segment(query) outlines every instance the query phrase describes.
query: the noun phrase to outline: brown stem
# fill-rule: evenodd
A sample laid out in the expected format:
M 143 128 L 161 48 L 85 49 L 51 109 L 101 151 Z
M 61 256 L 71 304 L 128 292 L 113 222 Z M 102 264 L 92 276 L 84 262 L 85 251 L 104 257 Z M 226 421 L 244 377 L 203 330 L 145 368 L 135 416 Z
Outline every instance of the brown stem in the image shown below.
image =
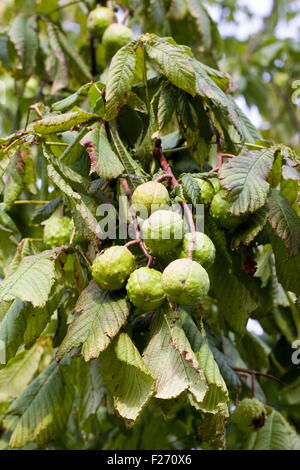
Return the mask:
M 167 161 L 161 147 L 161 142 L 159 138 L 155 143 L 154 152 L 157 157 L 158 157 L 160 164 L 162 168 L 166 173 L 166 177 L 170 177 L 172 186 L 174 188 L 179 185 L 179 184 L 172 171 L 170 166 Z M 188 258 L 192 260 L 192 254 L 196 239 L 196 230 L 191 210 L 185 202 L 181 202 L 186 218 L 187 218 L 192 235 L 192 240 L 191 240 L 188 252 Z
M 252 394 L 252 398 L 255 398 L 256 392 L 256 377 L 254 373 L 252 373 L 251 376 L 251 386 Z
M 123 24 L 125 24 L 130 12 L 131 11 L 127 8 L 123 6 L 124 7 L 122 7 L 124 11 L 124 15 L 122 19 L 121 24 L 125 25 Z
M 255 376 L 257 375 L 272 379 L 284 386 L 288 387 L 289 388 L 295 388 L 282 381 L 276 377 L 270 374 L 250 369 L 236 367 L 232 366 L 231 368 L 236 371 L 239 372 L 245 373 L 252 376 L 254 375 Z
M 161 175 L 153 181 L 158 182 L 165 180 L 163 179 L 171 178 L 171 175 L 167 174 L 162 174 L 164 175 Z
M 136 238 L 135 243 L 139 243 L 141 249 L 147 258 L 148 260 L 147 267 L 151 266 L 153 259 L 153 258 L 148 252 L 146 248 L 142 239 L 138 222 L 136 214 L 132 207 L 132 197 L 130 189 L 127 180 L 124 178 L 120 178 L 120 182 L 123 188 L 129 204 L 129 209 L 132 217 Z M 127 242 L 129 243 L 125 245 L 130 247 L 131 242 Z

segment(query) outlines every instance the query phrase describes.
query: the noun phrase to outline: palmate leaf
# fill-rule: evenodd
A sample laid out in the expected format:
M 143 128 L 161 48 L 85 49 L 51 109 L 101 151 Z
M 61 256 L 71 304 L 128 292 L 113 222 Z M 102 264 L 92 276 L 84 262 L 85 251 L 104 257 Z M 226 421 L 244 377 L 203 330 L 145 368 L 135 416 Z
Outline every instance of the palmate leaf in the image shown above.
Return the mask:
M 128 424 L 133 424 L 153 394 L 155 387 L 155 378 L 147 366 L 143 361 L 137 349 L 128 335 L 122 332 L 103 353 L 102 352 L 99 358 L 100 371 L 106 386 L 113 397 L 114 405 L 116 409 L 123 418 L 125 418 Z
M 287 250 L 288 256 L 290 257 L 295 256 L 300 254 L 300 220 L 294 209 L 289 204 L 287 200 L 276 190 L 272 190 L 268 198 L 268 219 L 273 228 L 278 236 L 284 240 Z
M 81 294 L 76 305 L 75 310 L 80 314 L 76 320 L 72 323 L 62 343 L 57 352 L 56 359 L 61 360 L 65 354 L 75 347 L 82 345 L 82 353 L 86 362 L 92 358 L 97 358 L 102 351 L 106 348 L 125 322 L 129 314 L 129 309 L 124 295 L 107 291 L 103 291 L 92 281 L 86 289 Z
M 19 448 L 25 446 L 28 442 L 36 441 L 39 446 L 43 446 L 56 436 L 58 436 L 63 429 L 70 413 L 73 399 L 72 375 L 70 375 L 70 366 L 61 366 L 56 363 L 51 363 L 24 391 L 13 403 L 7 411 L 6 423 L 11 419 L 18 417 L 14 424 L 14 429 L 10 441 L 10 446 L 14 448 Z
M 22 351 L 9 361 L 4 369 L 0 370 L 0 402 L 6 401 L 8 399 L 18 397 L 23 391 L 36 371 L 44 348 L 37 342 L 31 349 Z
M 229 190 L 229 194 L 231 199 L 231 210 L 232 214 L 237 215 L 248 212 L 253 213 L 265 204 L 270 186 L 266 180 L 272 168 L 276 147 L 272 147 L 259 151 L 243 151 L 238 157 L 231 158 L 229 162 L 223 165 L 219 171 L 219 176 L 222 180 L 222 185 Z
M 191 393 L 197 403 L 202 403 L 208 389 L 206 381 L 202 370 L 187 338 L 182 328 L 172 329 L 173 324 L 179 321 L 179 313 L 173 312 L 168 305 L 163 305 L 155 315 L 151 326 L 149 342 L 143 353 L 143 359 L 157 379 L 155 390 L 155 397 L 163 399 L 168 399 L 178 397 L 183 391 L 187 390 Z
M 124 168 L 118 157 L 112 149 L 107 137 L 106 131 L 104 125 L 99 124 L 92 130 L 81 140 L 81 144 L 86 147 L 90 157 L 91 165 L 90 173 L 96 172 L 101 177 L 105 179 L 113 179 L 118 177 L 124 170 Z
M 106 87 L 106 112 L 105 116 L 106 120 L 111 120 L 117 115 L 121 107 L 126 103 L 129 98 L 131 89 L 135 80 L 136 52 L 137 43 L 133 42 L 128 45 L 122 47 L 113 58 L 109 69 Z
M 141 37 L 147 56 L 158 65 L 162 72 L 169 80 L 172 84 L 194 96 L 196 95 L 195 80 L 195 73 L 189 61 L 189 57 L 183 49 L 164 39 L 158 37 L 152 34 L 147 34 Z
M 30 76 L 34 70 L 38 46 L 37 25 L 37 21 L 36 16 L 32 15 L 18 15 L 11 21 L 9 29 L 8 34 L 15 47 L 22 62 L 22 69 L 25 76 Z
M 250 444 L 246 449 L 257 450 L 300 450 L 300 437 L 296 432 L 279 412 L 273 409 L 267 417 L 265 425 L 250 437 Z
M 15 272 L 10 276 L 1 282 L 0 287 L 0 301 L 9 301 L 17 298 L 23 301 L 31 302 L 34 307 L 42 307 L 46 302 L 49 296 L 51 288 L 55 280 L 55 260 L 59 254 L 59 252 L 54 250 L 49 250 L 42 253 L 24 258 Z

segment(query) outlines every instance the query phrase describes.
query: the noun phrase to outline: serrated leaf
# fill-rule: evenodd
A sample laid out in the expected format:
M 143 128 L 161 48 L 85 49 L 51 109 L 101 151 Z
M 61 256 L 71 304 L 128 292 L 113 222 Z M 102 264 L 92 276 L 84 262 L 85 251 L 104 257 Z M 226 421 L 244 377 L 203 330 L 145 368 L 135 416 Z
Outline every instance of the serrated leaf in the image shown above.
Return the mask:
M 104 125 L 99 124 L 81 140 L 81 144 L 86 148 L 89 154 L 91 162 L 91 166 L 90 173 L 96 172 L 101 177 L 105 179 L 115 179 L 125 170 L 118 157 L 112 149 L 107 137 L 106 131 Z
M 109 69 L 106 87 L 106 114 L 105 116 L 106 120 L 111 120 L 117 115 L 121 107 L 126 103 L 129 98 L 130 92 L 135 80 L 136 52 L 136 48 L 134 43 L 130 43 L 129 45 L 124 46 L 117 52 L 113 58 Z
M 162 72 L 169 80 L 172 83 L 179 88 L 187 92 L 193 96 L 196 94 L 195 81 L 195 73 L 184 50 L 157 36 L 153 35 L 145 35 L 141 38 L 143 41 L 144 47 L 148 57 L 158 65 Z
M 76 111 L 70 112 L 63 114 L 53 116 L 49 116 L 42 119 L 34 123 L 34 128 L 35 132 L 45 135 L 54 133 L 63 132 L 71 129 L 75 126 L 80 124 L 87 123 L 94 121 L 99 117 L 93 113 L 89 113 L 82 110 L 78 110 Z
M 256 237 L 263 229 L 267 221 L 267 211 L 266 207 L 262 207 L 248 217 L 246 221 L 237 228 L 234 232 L 231 243 L 233 248 L 238 249 L 241 244 L 248 246 Z
M 229 162 L 223 165 L 219 171 L 219 176 L 222 180 L 222 185 L 229 190 L 229 194 L 231 199 L 231 210 L 232 214 L 237 215 L 248 212 L 253 213 L 265 204 L 270 186 L 266 179 L 271 171 L 275 152 L 275 147 L 258 151 L 244 151 L 237 157 L 231 158 Z
M 270 238 L 271 242 L 273 251 L 275 255 L 275 259 L 276 271 L 278 279 L 284 288 L 288 291 L 294 292 L 296 295 L 300 295 L 300 255 L 288 258 L 287 250 L 283 241 L 280 237 L 277 236 L 275 232 L 270 232 Z
M 1 322 L 0 327 L 0 339 L 5 348 L 5 362 L 7 362 L 14 357 L 19 347 L 23 341 L 24 332 L 26 328 L 26 316 L 24 315 L 25 307 L 25 303 L 18 299 L 16 299 L 10 306 Z
M 34 70 L 38 45 L 37 27 L 37 23 L 36 16 L 32 15 L 18 15 L 11 21 L 8 32 L 10 39 L 13 43 L 22 62 L 22 67 L 24 76 L 30 76 Z
M 89 418 L 95 415 L 103 397 L 105 391 L 102 378 L 99 371 L 99 364 L 97 359 L 93 359 L 87 363 L 81 358 L 77 360 L 77 381 L 79 401 L 78 404 L 78 411 L 80 426 L 85 428 Z
M 42 307 L 46 302 L 49 296 L 51 288 L 55 280 L 55 255 L 53 251 L 44 251 L 43 253 L 26 257 L 22 260 L 16 271 L 10 276 L 2 281 L 0 285 L 0 301 L 9 301 L 17 298 L 21 300 L 31 302 L 36 307 Z
M 228 388 L 231 388 L 236 389 L 241 387 L 241 382 L 239 377 L 237 373 L 232 369 L 232 365 L 231 362 L 224 354 L 211 344 L 210 343 L 210 348 L 213 353 L 214 357 L 215 360 L 219 367 L 221 374 L 225 381 Z
M 278 236 L 284 240 L 287 250 L 288 256 L 290 257 L 300 255 L 300 219 L 294 210 L 289 204 L 287 200 L 276 190 L 272 190 L 268 198 L 268 219 L 273 228 Z
M 196 407 L 206 412 L 217 413 L 223 408 L 223 406 L 229 399 L 226 385 L 215 360 L 207 339 L 202 335 L 188 313 L 182 310 L 180 312 L 180 323 L 191 345 L 200 366 L 205 376 L 209 389 L 201 403 L 198 402 Z
M 202 36 L 204 45 L 206 49 L 210 49 L 212 41 L 211 30 L 211 25 L 210 18 L 207 13 L 200 0 L 187 0 L 187 5 L 190 13 L 195 20 L 198 30 Z
M 36 210 L 32 216 L 31 220 L 33 224 L 34 223 L 38 224 L 49 218 L 54 212 L 61 202 L 61 198 L 59 197 L 52 200 L 48 203 L 43 205 Z
M 119 158 L 125 170 L 126 174 L 147 177 L 147 175 L 144 171 L 139 163 L 133 159 L 133 158 L 126 148 L 119 135 L 117 131 L 112 129 L 110 133 L 112 143 L 112 147 L 115 151 Z M 130 188 L 133 190 L 142 182 L 132 177 L 129 182 Z
M 52 105 L 52 109 L 57 112 L 65 111 L 65 110 L 70 108 L 77 104 L 80 99 L 84 99 L 85 96 L 87 96 L 88 92 L 92 86 L 92 84 L 91 83 L 87 83 L 79 88 L 76 92 L 59 101 L 56 102 Z
M 159 94 L 158 104 L 157 111 L 157 118 L 158 124 L 160 131 L 169 124 L 175 111 L 176 97 L 177 96 L 176 89 L 169 84 L 164 86 Z
M 200 201 L 201 191 L 198 183 L 197 180 L 190 175 L 186 174 L 182 176 L 182 178 L 183 188 L 184 192 L 191 201 L 194 206 L 196 206 Z
M 46 444 L 52 439 L 60 434 L 65 425 L 71 409 L 73 397 L 73 389 L 71 380 L 66 384 L 65 377 L 67 370 L 63 371 L 63 367 L 55 363 L 51 363 L 24 391 L 13 403 L 8 410 L 6 416 L 6 420 L 12 417 L 18 417 L 14 430 L 10 439 L 10 446 L 14 448 L 19 448 L 24 446 L 30 442 L 35 441 L 41 446 Z
M 251 450 L 300 450 L 300 437 L 297 433 L 284 418 L 279 412 L 273 409 L 267 417 L 265 425 L 254 434 L 253 442 L 251 446 Z
M 46 27 L 49 40 L 49 44 L 51 51 L 47 58 L 46 67 L 53 81 L 51 89 L 51 93 L 54 94 L 58 91 L 62 89 L 67 87 L 69 82 L 69 70 L 67 60 L 58 38 L 58 27 L 51 22 L 46 22 Z
M 101 374 L 105 384 L 113 397 L 114 406 L 121 416 L 126 419 L 128 424 L 133 424 L 153 394 L 155 386 L 155 379 L 148 367 L 143 361 L 137 349 L 128 335 L 122 332 L 100 356 L 99 361 Z
M 62 31 L 58 31 L 58 40 L 65 54 L 69 58 L 70 63 L 74 68 L 74 73 L 76 80 L 80 79 L 82 82 L 92 80 L 92 76 L 90 72 L 88 67 L 85 62 L 74 47 L 67 37 Z
M 103 291 L 92 281 L 87 288 L 81 294 L 76 305 L 75 310 L 81 314 L 77 318 L 71 325 L 64 340 L 59 348 L 56 356 L 58 360 L 61 360 L 65 354 L 75 347 L 82 345 L 82 351 L 85 361 L 98 357 L 100 353 L 107 347 L 125 322 L 129 314 L 129 309 L 125 298 L 122 294 Z
M 22 351 L 9 361 L 4 369 L 0 370 L 0 401 L 3 402 L 10 398 L 18 397 L 23 391 L 36 371 L 38 367 L 43 350 L 42 346 L 37 342 L 31 349 Z
M 148 344 L 143 353 L 143 359 L 157 379 L 155 391 L 155 397 L 163 399 L 168 399 L 177 397 L 186 390 L 190 391 L 198 403 L 202 402 L 207 391 L 207 385 L 203 373 L 189 342 L 182 328 L 172 329 L 173 324 L 179 320 L 179 314 L 172 311 L 168 305 L 163 305 L 155 315 L 151 324 L 150 337 Z

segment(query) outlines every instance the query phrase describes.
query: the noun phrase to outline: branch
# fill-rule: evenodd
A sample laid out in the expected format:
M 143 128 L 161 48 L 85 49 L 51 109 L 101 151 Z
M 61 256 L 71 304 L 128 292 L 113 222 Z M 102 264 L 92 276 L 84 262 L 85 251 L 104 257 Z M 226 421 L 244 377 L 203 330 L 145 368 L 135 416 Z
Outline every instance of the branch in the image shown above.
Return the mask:
M 125 24 L 130 12 L 130 10 L 124 6 L 122 6 L 122 7 L 124 11 L 124 15 L 120 24 L 125 25 Z
M 124 190 L 126 196 L 128 200 L 130 212 L 133 220 L 134 229 L 135 231 L 136 239 L 127 243 L 125 246 L 130 246 L 137 243 L 139 244 L 141 249 L 147 258 L 148 260 L 147 267 L 150 267 L 152 263 L 153 259 L 153 258 L 148 252 L 141 237 L 140 229 L 138 223 L 136 214 L 132 207 L 132 197 L 130 189 L 128 183 L 126 179 L 121 177 L 120 182 Z
M 231 366 L 232 369 L 238 372 L 245 373 L 252 376 L 252 377 L 257 375 L 272 379 L 273 380 L 277 382 L 286 387 L 291 388 L 295 388 L 290 385 L 282 381 L 278 378 L 270 374 L 250 369 L 242 368 Z M 255 392 L 255 385 L 253 388 L 253 380 L 252 383 L 252 393 L 254 387 L 254 394 Z
M 161 147 L 161 141 L 159 138 L 155 143 L 154 152 L 158 158 L 162 168 L 166 173 L 166 177 L 170 177 L 172 186 L 174 188 L 179 185 L 179 184 L 172 171 L 170 166 L 167 161 Z M 190 243 L 188 254 L 188 259 L 192 259 L 192 254 L 196 239 L 196 231 L 192 213 L 186 203 L 182 202 L 181 204 L 183 208 L 186 218 L 187 218 L 192 235 L 192 239 Z

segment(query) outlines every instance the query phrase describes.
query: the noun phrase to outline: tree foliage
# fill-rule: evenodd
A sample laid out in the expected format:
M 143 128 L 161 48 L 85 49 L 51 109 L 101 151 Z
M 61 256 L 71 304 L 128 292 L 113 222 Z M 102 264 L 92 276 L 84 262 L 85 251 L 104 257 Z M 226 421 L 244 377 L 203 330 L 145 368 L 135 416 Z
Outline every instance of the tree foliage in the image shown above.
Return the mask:
M 115 2 L 101 2 L 117 8 L 119 23 L 129 12 L 128 23 L 140 32 L 111 58 L 99 38 L 91 37 L 85 20 L 97 2 L 90 0 L 67 3 L 11 0 L 0 4 L 0 81 L 5 90 L 6 103 L 1 104 L 0 175 L 0 449 L 12 449 L 300 449 L 300 388 L 295 341 L 300 338 L 300 260 L 299 159 L 293 137 L 299 130 L 296 107 L 291 103 L 282 111 L 288 97 L 288 85 L 295 76 L 297 47 L 272 35 L 277 12 L 283 12 L 283 2 L 276 2 L 261 34 L 245 42 L 229 37 L 222 41 L 218 28 L 201 0 L 128 0 L 120 6 Z M 140 236 L 139 220 L 131 210 L 131 194 L 140 184 L 157 179 L 170 191 L 170 205 L 176 212 L 183 208 L 190 230 L 199 220 L 216 248 L 214 263 L 207 268 L 211 288 L 201 303 L 190 307 L 166 301 L 154 311 L 143 313 L 132 304 L 124 288 L 117 291 L 102 290 L 92 278 L 91 266 L 96 256 L 110 245 L 126 245 L 134 255 L 137 267 L 151 265 L 161 272 L 177 252 L 151 256 Z M 243 433 L 231 417 L 236 400 L 255 395 L 264 405 L 264 423 Z M 46 246 L 43 234 L 45 221 L 64 216 L 72 218 L 72 229 L 61 246 Z M 245 96 L 249 105 L 256 104 L 271 126 L 269 130 L 257 130 L 235 101 L 237 91 Z M 213 194 L 225 194 L 222 220 L 213 213 L 211 201 L 205 203 L 200 214 L 196 210 L 203 196 L 199 178 L 209 184 Z M 238 2 L 211 2 L 233 17 Z M 264 330 L 262 335 L 249 331 L 249 318 Z M 280 124 L 292 122 L 293 131 L 286 134 Z M 116 223 L 111 237 L 104 236 L 113 219 Z M 278 70 L 278 59 L 285 56 L 284 72 Z M 128 226 L 134 231 L 135 244 L 125 232 Z M 271 74 L 271 85 L 263 81 L 263 73 Z

